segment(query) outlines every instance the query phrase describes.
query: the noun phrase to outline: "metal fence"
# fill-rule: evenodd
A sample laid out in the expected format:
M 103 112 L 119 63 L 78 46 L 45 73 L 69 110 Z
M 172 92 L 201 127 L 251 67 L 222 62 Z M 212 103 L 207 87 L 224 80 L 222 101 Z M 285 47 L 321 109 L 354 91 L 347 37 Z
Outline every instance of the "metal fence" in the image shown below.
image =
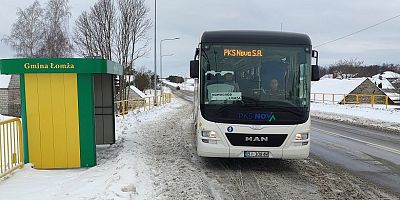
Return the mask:
M 159 95 L 156 97 L 137 98 L 131 99 L 126 100 L 116 101 L 114 103 L 116 107 L 116 114 L 119 115 L 123 116 L 127 114 L 129 110 L 136 110 L 134 109 L 142 110 L 144 111 L 149 110 L 157 105 L 162 105 L 171 102 L 172 96 L 170 93 L 165 93 L 161 95 Z
M 23 161 L 23 154 L 22 131 L 22 127 L 21 122 L 19 118 L 16 118 L 4 121 L 0 121 L 0 179 L 17 169 L 22 168 L 24 164 Z
M 338 104 L 369 104 L 373 107 L 377 104 L 384 105 L 388 108 L 389 102 L 389 97 L 386 95 L 378 95 L 356 94 L 340 94 L 318 93 L 311 93 L 311 102 L 325 103 Z

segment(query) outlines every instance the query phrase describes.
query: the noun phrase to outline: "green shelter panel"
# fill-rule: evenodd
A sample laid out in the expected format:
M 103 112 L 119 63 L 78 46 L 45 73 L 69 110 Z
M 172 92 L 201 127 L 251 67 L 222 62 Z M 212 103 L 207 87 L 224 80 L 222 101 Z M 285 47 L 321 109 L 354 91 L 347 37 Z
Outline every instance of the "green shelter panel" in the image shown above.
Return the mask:
M 108 60 L 103 59 L 91 58 L 25 58 L 21 59 L 0 59 L 0 74 L 15 74 L 38 73 L 67 73 L 90 74 L 107 74 L 122 75 L 123 71 L 123 67 L 119 64 Z

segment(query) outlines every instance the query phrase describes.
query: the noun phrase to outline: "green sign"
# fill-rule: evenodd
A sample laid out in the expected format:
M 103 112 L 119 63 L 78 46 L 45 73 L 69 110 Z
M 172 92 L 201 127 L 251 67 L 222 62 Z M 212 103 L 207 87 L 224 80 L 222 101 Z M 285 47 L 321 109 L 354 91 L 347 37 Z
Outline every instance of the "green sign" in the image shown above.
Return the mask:
M 76 73 L 80 74 L 84 73 L 89 74 L 111 74 L 122 75 L 123 67 L 119 64 L 108 60 L 102 59 L 80 58 L 25 58 L 21 59 L 4 59 L 0 60 L 0 74 L 15 74 L 38 73 Z

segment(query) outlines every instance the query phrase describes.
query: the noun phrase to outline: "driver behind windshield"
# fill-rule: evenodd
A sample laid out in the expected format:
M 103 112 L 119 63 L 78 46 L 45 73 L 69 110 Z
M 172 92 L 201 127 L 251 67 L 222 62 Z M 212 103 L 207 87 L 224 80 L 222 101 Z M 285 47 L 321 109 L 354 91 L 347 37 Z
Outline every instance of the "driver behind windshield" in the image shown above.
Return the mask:
M 235 82 L 233 78 L 234 78 L 232 73 L 226 73 L 224 76 L 225 85 L 226 84 L 231 85 L 235 88 L 233 88 L 233 92 L 238 92 L 240 91 L 239 86 L 237 82 Z

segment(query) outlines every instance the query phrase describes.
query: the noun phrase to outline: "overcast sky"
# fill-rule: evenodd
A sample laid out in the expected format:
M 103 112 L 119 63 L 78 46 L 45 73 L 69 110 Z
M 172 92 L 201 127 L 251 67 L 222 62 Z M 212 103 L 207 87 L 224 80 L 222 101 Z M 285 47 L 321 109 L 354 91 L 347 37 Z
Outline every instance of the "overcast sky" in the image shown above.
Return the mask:
M 255 30 L 270 30 L 279 31 L 283 23 L 283 31 L 305 33 L 311 37 L 313 46 L 326 42 L 369 26 L 391 17 L 400 14 L 400 4 L 398 0 L 387 0 L 383 1 L 373 0 L 318 0 L 245 0 L 159 0 L 157 4 L 157 49 L 160 39 L 180 37 L 180 40 L 163 42 L 163 54 L 175 54 L 170 57 L 164 57 L 163 68 L 164 77 L 171 74 L 189 74 L 189 60 L 193 58 L 194 50 L 203 31 L 210 30 L 246 29 Z M 320 65 L 329 65 L 341 59 L 347 59 L 356 58 L 365 62 L 365 64 L 400 63 L 400 17 L 350 37 L 318 48 L 320 55 Z M 24 8 L 33 3 L 33 0 L 15 0 L 11 1 L 1 0 L 0 25 L 0 37 L 9 34 L 12 24 L 16 19 L 17 8 Z M 94 4 L 95 0 L 70 0 L 72 16 L 71 23 L 71 29 L 75 20 L 83 10 L 87 10 Z M 153 70 L 153 48 L 146 58 L 141 59 L 136 65 L 137 69 L 143 66 Z M 15 55 L 12 49 L 1 43 L 0 48 L 0 58 L 9 58 Z M 146 0 L 151 10 L 149 17 L 154 20 L 154 0 Z M 154 30 L 149 30 L 149 36 L 153 38 Z M 46 0 L 40 0 L 41 5 L 45 4 Z M 155 42 L 151 41 L 151 48 Z

